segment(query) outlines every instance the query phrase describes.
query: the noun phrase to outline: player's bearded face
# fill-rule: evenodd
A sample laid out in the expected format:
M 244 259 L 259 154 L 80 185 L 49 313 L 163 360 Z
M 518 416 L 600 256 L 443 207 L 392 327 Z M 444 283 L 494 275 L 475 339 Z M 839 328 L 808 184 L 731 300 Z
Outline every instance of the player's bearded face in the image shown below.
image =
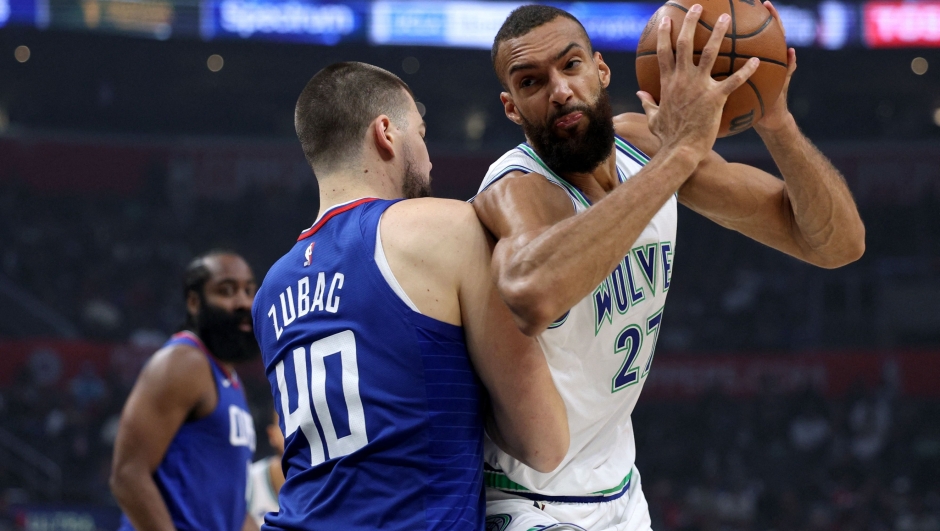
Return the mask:
M 260 349 L 252 330 L 247 332 L 240 329 L 240 325 L 246 321 L 251 323 L 251 315 L 248 309 L 237 309 L 231 312 L 219 307 L 210 304 L 203 298 L 199 311 L 196 317 L 197 333 L 213 355 L 223 361 L 234 362 L 246 361 L 255 358 L 260 354 Z
M 405 167 L 405 171 L 402 184 L 402 196 L 406 199 L 411 199 L 431 196 L 430 175 L 424 175 L 420 168 L 421 166 L 416 159 L 414 152 L 406 142 L 403 147 L 403 151 Z
M 551 169 L 560 174 L 575 173 L 584 173 L 592 171 L 611 154 L 614 142 L 614 131 L 612 111 L 606 88 L 601 87 L 593 107 L 583 103 L 572 104 L 555 110 L 544 123 L 533 123 L 520 114 L 523 130 L 536 152 Z M 586 127 L 582 132 L 575 129 L 566 132 L 566 136 L 561 136 L 554 124 L 561 116 L 577 111 L 582 112 L 587 121 Z

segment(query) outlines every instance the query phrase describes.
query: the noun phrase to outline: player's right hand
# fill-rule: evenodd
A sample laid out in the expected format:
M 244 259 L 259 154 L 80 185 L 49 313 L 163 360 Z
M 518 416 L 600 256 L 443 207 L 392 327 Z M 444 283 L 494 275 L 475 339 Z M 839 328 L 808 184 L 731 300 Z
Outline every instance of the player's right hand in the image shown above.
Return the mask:
M 693 61 L 693 38 L 703 7 L 695 3 L 686 15 L 673 53 L 671 38 L 672 22 L 666 15 L 660 20 L 657 37 L 657 54 L 660 72 L 661 88 L 660 101 L 658 105 L 649 93 L 643 91 L 637 92 L 647 116 L 650 129 L 662 142 L 661 151 L 678 148 L 687 150 L 698 160 L 703 159 L 711 150 L 718 133 L 723 107 L 729 95 L 746 82 L 759 66 L 759 59 L 751 58 L 733 74 L 722 81 L 717 81 L 711 77 L 711 72 L 719 52 L 720 46 L 730 24 L 730 17 L 724 13 L 718 20 L 696 66 Z

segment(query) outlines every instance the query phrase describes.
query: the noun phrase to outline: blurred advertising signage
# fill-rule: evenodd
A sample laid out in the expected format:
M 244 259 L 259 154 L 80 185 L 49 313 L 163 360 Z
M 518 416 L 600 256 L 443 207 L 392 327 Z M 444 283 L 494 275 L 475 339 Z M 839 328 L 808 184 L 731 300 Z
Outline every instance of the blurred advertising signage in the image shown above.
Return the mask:
M 515 2 L 482 2 L 464 1 L 418 2 L 378 0 L 372 4 L 369 37 L 371 43 L 379 45 L 424 45 L 489 49 L 500 26 L 511 11 L 522 4 Z M 549 4 L 570 12 L 581 21 L 595 45 L 598 49 L 629 51 L 635 50 L 639 39 L 648 21 L 659 7 L 659 3 L 606 3 L 594 2 L 554 3 Z M 853 7 L 838 0 L 828 0 L 813 8 L 784 5 L 777 6 L 785 27 L 788 43 L 798 47 L 819 46 L 832 49 L 840 48 L 857 39 L 856 14 Z
M 514 2 L 416 2 L 379 0 L 372 4 L 369 37 L 372 44 L 424 45 L 489 49 L 499 28 L 511 11 L 523 4 Z
M 235 38 L 258 38 L 332 45 L 344 40 L 360 40 L 364 38 L 367 5 L 363 3 L 331 3 L 266 0 L 210 0 L 203 3 L 201 34 L 207 40 L 220 37 Z
M 379 0 L 372 4 L 369 38 L 372 44 L 421 45 L 489 49 L 498 30 L 512 10 L 520 6 L 523 2 L 423 2 L 389 1 Z M 636 4 L 583 2 L 568 4 L 552 3 L 557 7 L 568 10 L 582 22 L 595 45 L 600 49 L 634 50 L 645 26 L 660 4 L 644 3 Z
M 38 3 L 34 0 L 0 0 L 0 28 L 9 25 L 24 25 L 46 27 L 45 19 Z
M 661 4 L 645 3 L 630 4 L 626 3 L 584 3 L 565 5 L 555 5 L 573 14 L 580 21 L 587 31 L 594 46 L 600 49 L 632 51 L 636 49 L 640 37 L 649 20 Z
M 812 8 L 781 4 L 776 6 L 781 17 L 785 30 L 788 44 L 797 47 L 819 47 L 829 49 L 838 49 L 850 44 L 859 44 L 859 25 L 857 21 L 857 10 L 855 6 L 836 0 L 827 0 Z
M 866 44 L 872 48 L 911 47 L 940 47 L 940 2 L 877 2 L 866 3 L 863 14 Z
M 171 0 L 49 0 L 50 23 L 53 28 L 80 29 L 121 33 L 164 40 L 170 37 L 174 32 L 174 26 L 177 21 L 177 8 Z

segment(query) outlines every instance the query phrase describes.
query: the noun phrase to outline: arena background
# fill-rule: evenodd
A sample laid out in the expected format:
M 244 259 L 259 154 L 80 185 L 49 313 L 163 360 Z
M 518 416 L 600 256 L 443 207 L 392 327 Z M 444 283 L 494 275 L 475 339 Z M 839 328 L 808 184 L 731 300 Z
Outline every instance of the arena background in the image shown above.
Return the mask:
M 359 60 L 385 67 L 408 81 L 425 111 L 436 195 L 461 199 L 471 197 L 491 161 L 523 139 L 519 130 L 503 116 L 487 49 L 497 27 L 515 3 L 267 0 L 0 0 L 0 530 L 71 531 L 115 528 L 118 511 L 106 484 L 118 413 L 141 364 L 183 320 L 180 272 L 190 257 L 211 247 L 226 246 L 245 254 L 260 278 L 317 214 L 317 189 L 293 133 L 293 105 L 304 84 L 319 68 L 338 60 Z M 867 227 L 867 253 L 858 262 L 832 272 L 808 267 L 681 209 L 674 276 L 656 362 L 634 416 L 640 468 L 656 531 L 686 530 L 940 531 L 940 2 L 780 2 L 780 8 L 799 63 L 789 102 L 802 128 L 846 175 Z M 638 111 L 632 49 L 656 3 L 559 4 L 580 16 L 613 70 L 611 94 L 615 112 Z M 727 158 L 774 169 L 756 133 L 720 140 L 715 148 Z M 248 385 L 260 435 L 270 407 L 269 391 L 258 363 L 240 369 Z M 271 452 L 261 436 L 257 458 Z

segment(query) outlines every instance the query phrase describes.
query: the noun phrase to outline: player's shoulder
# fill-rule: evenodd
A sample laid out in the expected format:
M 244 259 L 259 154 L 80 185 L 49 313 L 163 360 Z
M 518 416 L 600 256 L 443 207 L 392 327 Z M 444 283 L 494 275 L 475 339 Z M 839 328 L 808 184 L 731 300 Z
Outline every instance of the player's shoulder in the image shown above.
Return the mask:
M 654 135 L 650 130 L 647 118 L 645 114 L 637 113 L 624 113 L 614 117 L 613 121 L 616 134 L 629 142 L 648 156 L 652 156 L 658 151 L 661 144 L 659 138 Z
M 474 210 L 473 206 L 465 202 L 438 198 L 420 198 L 398 202 L 386 211 L 381 222 L 382 239 L 385 250 L 420 258 L 425 265 L 440 264 L 449 264 L 459 256 L 466 257 L 467 253 L 481 250 L 481 245 L 485 247 L 487 236 Z
M 535 172 L 526 173 L 520 171 L 510 173 L 484 190 L 474 198 L 473 203 L 477 214 L 489 231 L 499 238 L 526 231 L 536 227 L 554 224 L 575 214 L 575 210 L 571 198 L 562 186 Z
M 163 347 L 157 351 L 148 359 L 141 372 L 139 381 L 152 388 L 164 390 L 170 395 L 184 397 L 192 394 L 196 396 L 209 386 L 213 386 L 210 363 L 206 355 L 196 347 L 181 343 L 174 343 Z
M 387 225 L 395 228 L 392 230 L 404 229 L 413 234 L 421 235 L 425 238 L 436 235 L 445 236 L 459 236 L 473 231 L 478 223 L 472 206 L 466 202 L 448 199 L 428 197 L 401 201 L 395 204 L 388 209 L 383 217 L 383 239 Z

